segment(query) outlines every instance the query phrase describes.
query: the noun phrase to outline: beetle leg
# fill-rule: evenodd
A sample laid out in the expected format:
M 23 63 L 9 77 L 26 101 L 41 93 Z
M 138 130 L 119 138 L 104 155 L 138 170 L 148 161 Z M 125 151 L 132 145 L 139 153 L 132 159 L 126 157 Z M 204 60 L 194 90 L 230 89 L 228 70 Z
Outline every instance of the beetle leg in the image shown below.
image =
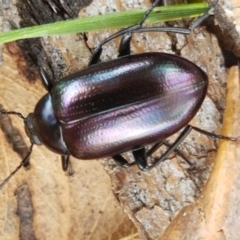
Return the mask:
M 46 71 L 40 66 L 38 66 L 39 72 L 40 73 L 42 82 L 45 88 L 48 92 L 50 92 L 53 86 L 53 84 L 52 84 L 50 79 Z
M 132 151 L 132 153 L 135 159 L 135 162 L 141 170 L 146 171 L 144 170 L 148 170 L 147 160 L 147 156 L 146 151 L 144 147 L 142 147 Z
M 98 63 L 100 57 L 102 52 L 102 47 L 105 43 L 105 41 L 103 42 L 96 47 L 93 52 L 89 62 L 88 65 L 89 66 L 93 65 L 97 63 Z
M 192 129 L 193 128 L 189 125 L 187 125 L 176 140 L 175 141 L 161 157 L 157 158 L 155 162 L 150 166 L 145 169 L 146 170 L 151 169 L 161 162 L 165 160 L 179 145 L 187 136 Z
M 64 172 L 67 171 L 68 171 L 68 173 L 70 176 L 73 175 L 73 171 L 70 160 L 70 156 L 68 155 L 62 155 L 61 158 L 62 164 L 62 168 Z
M 147 151 L 146 155 L 147 153 L 147 156 L 151 156 L 156 150 L 157 152 L 157 148 L 158 150 L 164 143 L 165 142 L 161 141 L 156 143 Z
M 100 55 L 101 55 L 102 50 L 102 46 L 106 44 L 108 42 L 116 38 L 129 33 L 131 32 L 131 33 L 140 28 L 141 28 L 139 24 L 138 24 L 126 28 L 119 31 L 107 38 L 97 46 L 94 50 L 92 54 L 92 56 L 88 64 L 88 66 L 90 66 L 94 64 L 98 63 Z
M 193 29 L 197 27 L 206 19 L 215 11 L 215 9 L 219 2 L 219 0 L 217 0 L 216 4 L 209 9 L 205 14 L 200 17 L 196 19 L 190 27 L 189 29 L 192 31 Z
M 153 10 L 160 2 L 162 0 L 155 0 L 152 5 L 152 7 L 147 10 L 143 16 L 139 24 L 141 28 L 143 24 Z
M 156 143 L 147 151 L 147 157 L 149 157 L 163 145 L 167 146 L 165 147 L 169 147 L 172 145 L 170 144 L 165 141 L 161 141 Z M 186 161 L 190 166 L 195 165 L 191 163 L 184 155 L 180 150 L 176 149 L 174 149 L 174 152 L 179 156 L 185 160 L 183 161 Z
M 88 64 L 88 66 L 94 65 L 94 64 L 98 63 L 100 56 L 102 52 L 102 46 L 106 44 L 108 42 L 120 36 L 124 35 L 121 42 L 119 52 L 119 58 L 120 56 L 129 55 L 130 53 L 130 47 L 131 33 L 135 30 L 142 28 L 142 26 L 145 21 L 154 8 L 159 4 L 160 0 L 155 0 L 152 5 L 152 7 L 147 10 L 143 16 L 139 24 L 134 25 L 127 28 L 123 29 L 112 35 L 99 44 L 94 50 L 92 54 L 92 56 Z
M 130 55 L 130 43 L 132 36 L 132 35 L 130 32 L 126 34 L 122 37 L 119 49 L 119 53 L 118 57 L 127 56 L 125 55 Z
M 145 27 L 133 29 L 132 33 L 149 32 L 168 32 L 184 34 L 188 34 L 194 29 L 200 25 L 204 20 L 210 16 L 215 9 L 219 2 L 219 0 L 218 0 L 214 6 L 209 9 L 206 13 L 195 20 L 189 28 L 173 27 Z
M 133 163 L 128 163 L 126 159 L 121 155 L 120 154 L 118 155 L 112 156 L 112 159 L 118 164 L 123 167 L 127 168 L 135 164 L 135 162 Z
M 62 167 L 63 171 L 67 171 L 67 170 L 69 166 L 69 155 L 62 155 L 61 157 Z
M 130 43 L 132 36 L 132 32 L 130 31 L 127 33 L 123 35 L 125 36 L 122 37 L 119 49 L 119 53 L 118 57 L 129 55 L 130 55 Z M 155 0 L 152 5 L 152 7 L 147 10 L 143 16 L 139 24 L 136 25 L 136 28 L 141 28 L 145 21 L 156 6 L 159 4 L 161 0 Z
M 174 149 L 175 154 L 177 154 L 179 156 L 187 163 L 191 166 L 193 166 L 196 164 L 191 162 L 190 162 L 184 154 L 183 152 L 176 148 L 177 149 Z M 163 141 L 163 143 L 166 147 L 170 147 L 172 145 L 168 143 L 164 141 Z
M 45 70 L 39 65 L 38 59 L 35 55 L 31 54 L 28 54 L 28 55 L 32 60 L 34 62 L 38 69 L 38 71 L 40 74 L 42 83 L 45 89 L 49 92 L 50 92 L 54 84 L 52 82 L 49 76 Z
M 214 138 L 222 139 L 232 141 L 236 141 L 240 138 L 238 137 L 229 137 L 221 135 L 220 135 L 206 131 L 197 127 L 191 126 L 192 129 L 200 133 L 208 136 Z
M 189 125 L 185 127 L 185 128 L 181 133 L 174 143 L 171 145 L 170 145 L 168 150 L 150 166 L 147 165 L 147 157 L 151 155 L 154 152 L 160 147 L 164 144 L 164 145 L 168 145 L 161 141 L 153 145 L 151 149 L 146 153 L 145 150 L 145 148 L 142 148 L 132 151 L 136 163 L 141 170 L 147 170 L 151 169 L 161 162 L 165 160 L 173 151 L 175 151 L 178 146 L 186 137 L 192 129 L 193 128 Z M 187 161 L 188 163 L 190 162 L 188 161 Z
M 102 51 L 102 46 L 106 44 L 108 42 L 120 36 L 131 33 L 150 32 L 168 32 L 184 34 L 189 34 L 193 29 L 197 27 L 210 15 L 211 15 L 214 10 L 218 4 L 219 0 L 217 2 L 214 6 L 209 9 L 209 11 L 199 18 L 193 22 L 192 26 L 189 27 L 191 28 L 171 27 L 142 27 L 142 26 L 144 22 L 152 11 L 158 4 L 161 0 L 155 0 L 151 8 L 148 10 L 146 12 L 142 18 L 139 24 L 131 26 L 127 28 L 121 30 L 114 34 L 113 34 L 98 45 L 93 52 L 92 56 L 89 62 L 88 66 L 95 64 L 98 62 Z M 119 54 L 119 56 L 124 56 L 120 54 Z
M 149 156 L 154 152 L 160 147 L 161 147 L 163 143 L 164 145 L 169 146 L 169 148 L 161 157 L 157 159 L 155 163 L 151 165 L 151 166 L 147 168 L 150 169 L 154 167 L 161 162 L 165 160 L 168 155 L 174 151 L 179 155 L 190 165 L 192 165 L 193 164 L 189 162 L 180 151 L 176 149 L 178 145 L 182 142 L 192 129 L 200 133 L 208 136 L 214 138 L 227 140 L 232 141 L 236 141 L 240 138 L 238 137 L 230 137 L 216 134 L 200 129 L 200 128 L 188 125 L 183 131 L 177 139 L 172 145 L 168 145 L 167 143 L 163 142 L 159 142 L 153 145 L 153 147 L 147 152 L 147 156 Z

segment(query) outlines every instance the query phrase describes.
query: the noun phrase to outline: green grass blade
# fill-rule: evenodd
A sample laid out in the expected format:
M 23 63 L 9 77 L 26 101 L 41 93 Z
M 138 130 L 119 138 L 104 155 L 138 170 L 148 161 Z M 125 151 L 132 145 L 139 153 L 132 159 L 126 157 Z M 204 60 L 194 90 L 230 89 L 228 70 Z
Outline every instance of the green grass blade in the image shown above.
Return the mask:
M 101 30 L 113 28 L 121 28 L 130 26 L 136 24 L 140 21 L 142 17 L 146 10 L 140 9 L 142 10 L 134 10 L 94 16 L 78 19 L 63 21 L 47 24 L 30 27 L 23 28 L 6 32 L 0 33 L 0 44 L 1 44 L 21 39 L 32 38 L 55 35 L 74 33 L 78 33 Z M 187 17 L 194 17 L 199 16 L 205 13 L 210 8 L 201 3 L 195 4 L 187 4 L 158 7 L 155 8 L 146 21 L 146 24 L 181 19 Z

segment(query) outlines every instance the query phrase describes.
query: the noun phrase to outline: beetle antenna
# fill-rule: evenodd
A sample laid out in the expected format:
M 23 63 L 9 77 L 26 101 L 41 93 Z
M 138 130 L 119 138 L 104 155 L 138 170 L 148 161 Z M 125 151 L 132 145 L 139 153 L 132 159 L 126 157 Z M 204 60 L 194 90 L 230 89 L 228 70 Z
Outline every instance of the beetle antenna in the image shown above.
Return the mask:
M 4 179 L 0 185 L 0 191 L 4 186 L 15 174 L 28 160 L 29 157 L 31 153 L 33 148 L 34 142 L 31 142 L 31 144 L 28 150 L 28 152 L 26 156 L 21 162 L 17 168 L 12 172 L 10 174 L 7 178 Z
M 156 6 L 160 3 L 160 0 L 155 0 L 152 5 L 152 7 L 147 10 L 141 20 L 139 24 L 138 24 L 141 28 L 143 24 L 148 17 Z
M 3 187 L 10 179 L 20 168 L 26 164 L 32 151 L 32 149 L 34 144 L 35 143 L 31 141 L 31 145 L 28 150 L 28 153 L 27 154 L 16 169 L 12 172 L 10 174 L 7 178 L 3 180 L 3 181 L 0 185 L 0 191 Z M 27 117 L 26 119 L 20 112 L 10 111 L 8 112 L 4 111 L 0 111 L 0 115 L 17 115 L 17 116 L 25 121 L 26 121 Z
M 27 118 L 24 117 L 20 112 L 10 111 L 8 112 L 4 111 L 0 111 L 0 114 L 3 115 L 17 115 L 17 116 L 25 121 Z

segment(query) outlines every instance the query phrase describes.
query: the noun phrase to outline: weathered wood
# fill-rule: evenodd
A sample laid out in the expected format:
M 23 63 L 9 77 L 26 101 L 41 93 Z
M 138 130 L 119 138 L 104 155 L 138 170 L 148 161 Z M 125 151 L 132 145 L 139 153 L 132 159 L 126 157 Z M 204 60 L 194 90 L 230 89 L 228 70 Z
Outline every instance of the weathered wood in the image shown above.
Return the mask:
M 71 178 L 62 174 L 59 158 L 44 147 L 34 147 L 33 153 L 31 157 L 31 169 L 27 172 L 21 169 L 0 194 L 0 217 L 1 235 L 6 239 L 18 239 L 24 225 L 32 227 L 28 221 L 24 223 L 21 217 L 16 215 L 17 206 L 23 206 L 13 194 L 24 183 L 30 194 L 26 202 L 32 202 L 33 213 L 28 209 L 33 217 L 33 233 L 29 231 L 29 236 L 39 239 L 47 238 L 62 239 L 117 239 L 132 232 L 136 231 L 131 224 L 118 208 L 118 204 L 112 200 L 110 181 L 103 168 L 107 171 L 111 179 L 113 192 L 122 207 L 137 226 L 141 239 L 197 239 L 205 236 L 206 230 L 202 230 L 193 219 L 209 221 L 215 212 L 211 211 L 206 202 L 217 204 L 222 194 L 228 196 L 222 212 L 230 219 L 238 217 L 230 214 L 234 211 L 229 208 L 238 197 L 237 186 L 237 181 L 220 182 L 221 188 L 216 184 L 220 179 L 223 168 L 216 164 L 214 168 L 214 173 L 208 183 L 209 174 L 215 162 L 215 153 L 219 142 L 193 132 L 179 148 L 194 165 L 194 167 L 189 166 L 181 157 L 173 155 L 167 160 L 154 169 L 148 172 L 141 172 L 135 167 L 124 169 L 116 165 L 112 160 L 88 161 L 72 160 L 75 175 Z M 36 68 L 28 54 L 37 56 L 38 61 L 48 72 L 54 81 L 79 69 L 86 67 L 90 54 L 89 48 L 93 48 L 114 31 L 87 33 L 87 42 L 82 35 L 73 35 L 49 37 L 37 40 L 21 41 L 18 46 L 14 43 L 4 45 L 4 64 L 0 68 L 0 103 L 6 109 L 19 111 L 26 115 L 32 111 L 39 98 L 45 93 L 39 80 Z M 236 62 L 236 57 L 224 53 L 219 45 L 220 40 L 227 38 L 213 23 L 213 18 L 209 18 L 203 25 L 188 36 L 176 35 L 163 33 L 135 34 L 132 43 L 132 52 L 161 51 L 179 54 L 194 62 L 208 74 L 210 82 L 208 94 L 201 109 L 192 124 L 209 131 L 220 133 L 223 111 L 225 107 L 225 98 L 227 75 L 226 63 L 231 64 L 230 59 Z M 227 1 L 220 1 L 216 15 L 221 28 L 231 29 L 234 46 L 234 54 L 239 51 L 239 38 L 237 34 L 238 15 L 237 0 Z M 108 11 L 121 11 L 125 9 L 150 6 L 150 1 L 131 1 L 94 0 L 88 7 L 80 11 L 80 16 L 96 14 L 103 14 Z M 11 5 L 10 16 L 17 27 L 21 21 L 33 24 L 38 19 L 48 21 L 58 20 L 61 16 L 53 14 L 49 10 L 49 5 L 40 1 L 32 1 L 39 11 L 46 12 L 46 20 L 40 13 L 34 18 L 25 7 L 26 1 L 18 2 L 17 6 L 23 8 L 21 18 L 17 14 L 20 10 Z M 13 151 L 0 131 L 0 165 L 1 179 L 7 176 L 18 164 L 20 160 L 19 156 Z M 217 154 L 225 157 L 232 164 L 227 167 L 234 166 L 230 174 L 232 178 L 238 171 L 234 161 L 237 157 L 233 145 L 222 141 L 221 146 L 230 144 L 232 155 L 226 147 Z M 117 57 L 119 38 L 105 45 L 102 58 L 103 62 Z M 11 117 L 28 145 L 29 143 L 24 132 L 22 120 Z M 223 232 L 233 232 L 233 225 L 225 223 Z M 227 129 L 225 134 L 232 135 L 238 134 L 237 130 Z M 185 21 L 177 23 L 188 26 L 189 22 Z M 231 125 L 238 124 L 236 116 Z M 216 187 L 218 195 L 211 196 Z M 8 26 L 5 20 L 10 17 L 5 16 L 4 29 Z M 226 11 L 226 3 L 233 14 Z M 218 227 L 223 225 L 215 225 L 212 232 Z

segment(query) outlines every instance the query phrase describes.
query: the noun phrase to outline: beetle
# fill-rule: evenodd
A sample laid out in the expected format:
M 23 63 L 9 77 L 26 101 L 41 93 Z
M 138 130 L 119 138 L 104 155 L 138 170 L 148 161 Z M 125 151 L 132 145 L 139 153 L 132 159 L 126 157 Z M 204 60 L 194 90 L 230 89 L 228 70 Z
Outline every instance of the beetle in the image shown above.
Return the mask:
M 62 79 L 54 85 L 50 84 L 50 80 L 43 68 L 38 67 L 48 93 L 41 98 L 37 104 L 34 111 L 25 118 L 19 113 L 1 111 L 0 114 L 15 114 L 24 119 L 26 132 L 31 141 L 29 152 L 18 167 L 1 183 L 0 188 L 15 174 L 28 159 L 34 144 L 38 145 L 43 144 L 52 151 L 62 156 L 62 162 L 63 170 L 67 170 L 70 155 L 80 159 L 93 159 L 107 157 L 111 157 L 124 168 L 136 163 L 141 170 L 148 170 L 165 160 L 168 155 L 175 150 L 192 129 L 213 137 L 235 141 L 237 138 L 226 137 L 207 132 L 198 128 L 188 125 L 189 121 L 193 118 L 201 106 L 206 94 L 208 85 L 208 77 L 198 66 L 186 59 L 172 54 L 154 52 L 130 55 L 130 44 L 132 33 L 151 31 L 169 31 L 187 34 L 204 20 L 214 8 L 213 8 L 194 23 L 190 29 L 176 28 L 147 27 L 142 26 L 147 17 L 160 0 L 156 0 L 151 7 L 145 14 L 139 24 L 120 31 L 103 41 L 95 50 L 89 63 L 89 67 Z M 109 41 L 122 35 L 119 51 L 119 58 L 106 62 L 98 63 L 103 45 Z M 163 155 L 156 159 L 152 166 L 147 163 L 148 157 L 161 146 L 166 138 L 177 132 L 184 128 L 176 140 Z M 121 154 L 131 150 L 136 162 L 129 164 Z M 155 143 L 146 153 L 144 145 Z

